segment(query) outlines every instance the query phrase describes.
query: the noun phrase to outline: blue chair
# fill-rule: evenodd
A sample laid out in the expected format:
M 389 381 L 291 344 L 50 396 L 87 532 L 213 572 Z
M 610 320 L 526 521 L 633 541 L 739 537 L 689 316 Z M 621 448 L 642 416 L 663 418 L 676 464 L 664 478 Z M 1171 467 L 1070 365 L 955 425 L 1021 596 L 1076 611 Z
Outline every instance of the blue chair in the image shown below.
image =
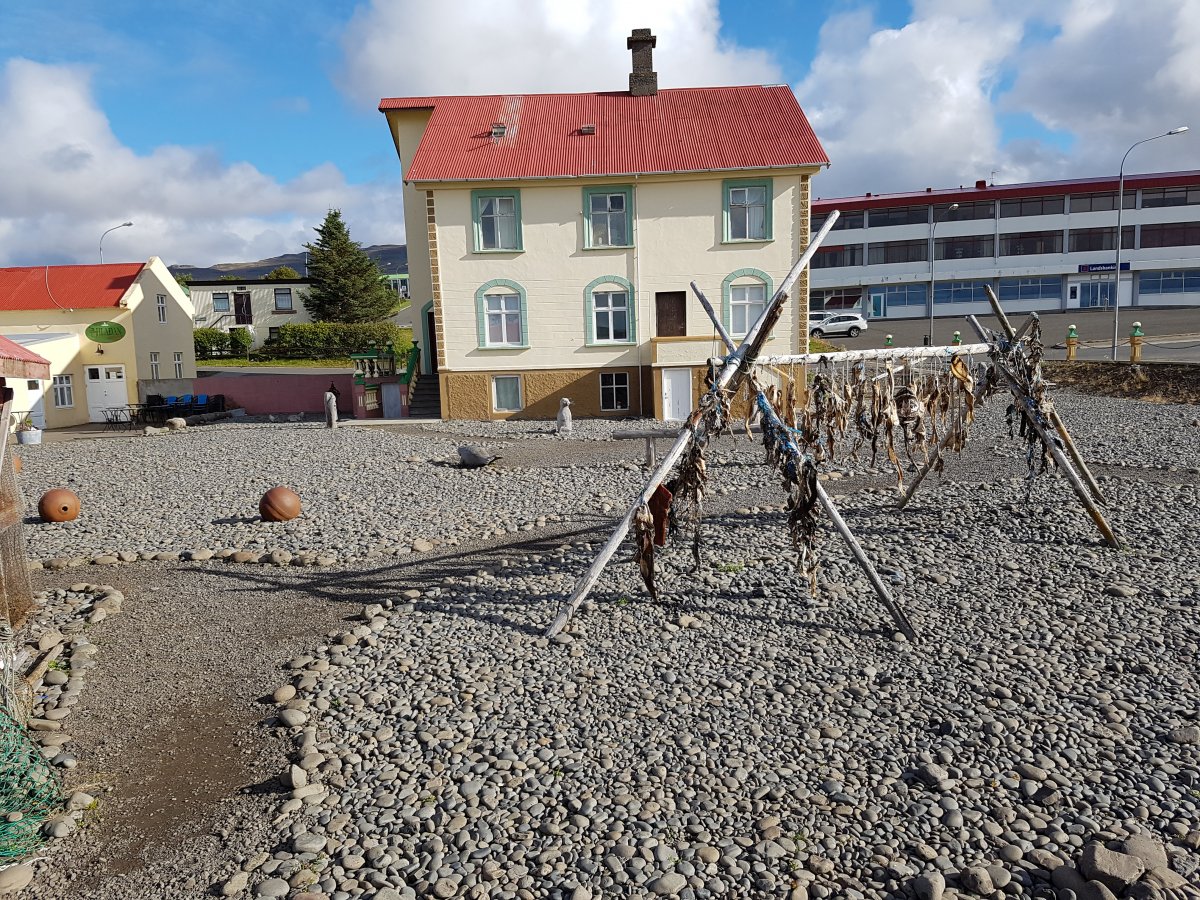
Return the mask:
M 200 413 L 208 412 L 209 400 L 209 396 L 206 394 L 203 394 L 196 396 L 193 406 L 195 412 Z

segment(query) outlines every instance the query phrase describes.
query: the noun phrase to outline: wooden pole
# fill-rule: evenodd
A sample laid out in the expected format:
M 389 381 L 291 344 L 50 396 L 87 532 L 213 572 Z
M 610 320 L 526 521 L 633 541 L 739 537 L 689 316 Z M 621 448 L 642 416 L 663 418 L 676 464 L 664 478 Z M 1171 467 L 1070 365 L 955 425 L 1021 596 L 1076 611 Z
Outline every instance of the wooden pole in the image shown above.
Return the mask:
M 1041 421 L 1040 408 L 1017 378 L 998 360 L 995 368 L 1005 379 L 1019 407 L 1028 419 L 1060 468 L 1064 473 L 1080 501 L 1091 517 L 1108 544 L 1115 549 L 1122 549 L 1122 545 L 1098 508 L 1082 480 L 1054 438 L 1047 430 Z M 974 316 L 968 316 L 968 320 L 982 338 L 986 336 L 986 332 Z
M 577 582 L 573 592 L 545 633 L 547 639 L 559 633 L 593 588 L 608 562 L 616 552 L 630 528 L 637 512 L 650 498 L 693 441 L 699 438 L 706 428 L 703 418 L 704 404 L 693 410 L 670 450 L 652 473 L 646 485 L 630 506 L 625 515 L 589 568 Z M 827 218 L 824 225 L 789 272 L 740 345 L 727 359 L 713 386 L 714 393 L 723 390 L 733 383 L 739 386 L 777 320 L 781 308 L 793 286 L 839 217 L 835 209 Z
M 948 432 L 910 483 L 904 495 L 897 505 L 897 509 L 903 509 L 909 502 L 922 482 L 940 458 L 943 450 L 948 446 L 954 433 Z
M 1106 497 L 1076 446 L 1064 423 L 1052 406 L 1048 413 L 1048 418 L 1062 439 L 1064 445 L 1096 501 L 1101 504 L 1107 504 Z M 1020 340 L 1035 321 L 1040 321 L 1037 313 L 1032 313 L 1018 333 L 1014 332 L 997 298 L 990 285 L 985 286 L 991 307 L 1010 341 L 1014 343 Z

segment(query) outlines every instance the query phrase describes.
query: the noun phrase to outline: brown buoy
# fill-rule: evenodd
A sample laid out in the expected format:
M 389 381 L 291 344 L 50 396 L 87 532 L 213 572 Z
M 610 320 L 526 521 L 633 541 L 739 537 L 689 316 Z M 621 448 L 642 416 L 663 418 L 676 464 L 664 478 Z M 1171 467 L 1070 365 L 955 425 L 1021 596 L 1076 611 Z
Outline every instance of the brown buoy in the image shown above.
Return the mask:
M 267 491 L 260 500 L 259 509 L 263 521 L 281 522 L 296 518 L 301 513 L 301 500 L 298 494 L 285 486 L 277 486 Z
M 39 501 L 38 508 L 41 519 L 47 522 L 66 522 L 76 519 L 80 510 L 80 500 L 75 493 L 67 489 L 57 488 L 46 492 Z

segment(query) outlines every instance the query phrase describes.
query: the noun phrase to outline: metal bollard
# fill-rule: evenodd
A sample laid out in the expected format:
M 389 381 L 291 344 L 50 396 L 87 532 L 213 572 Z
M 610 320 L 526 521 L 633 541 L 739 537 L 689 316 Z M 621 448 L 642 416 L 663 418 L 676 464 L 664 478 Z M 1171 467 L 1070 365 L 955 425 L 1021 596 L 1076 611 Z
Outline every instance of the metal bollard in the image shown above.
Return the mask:
M 889 347 L 893 346 L 893 335 L 888 333 L 885 337 L 885 346 Z
M 1134 322 L 1130 336 L 1130 363 L 1135 364 L 1140 363 L 1141 359 L 1144 332 L 1142 331 L 1140 322 Z
M 953 332 L 952 339 L 952 345 L 957 346 L 961 345 L 962 341 L 961 332 L 957 330 Z
M 1066 341 L 1066 361 L 1075 361 L 1077 356 L 1077 350 L 1079 341 L 1076 324 L 1069 325 Z

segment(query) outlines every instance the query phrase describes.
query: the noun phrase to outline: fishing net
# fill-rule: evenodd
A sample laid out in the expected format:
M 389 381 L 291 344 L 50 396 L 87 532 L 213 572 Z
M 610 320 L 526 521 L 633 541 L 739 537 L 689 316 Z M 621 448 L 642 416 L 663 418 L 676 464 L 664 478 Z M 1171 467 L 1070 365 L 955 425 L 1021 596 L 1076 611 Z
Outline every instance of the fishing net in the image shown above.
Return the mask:
M 39 846 L 44 840 L 42 826 L 46 819 L 56 814 L 61 808 L 62 787 L 58 776 L 23 726 L 5 709 L 0 709 L 0 861 L 21 858 Z
M 10 451 L 3 455 L 3 462 L 0 466 L 0 619 L 16 624 L 32 604 L 32 593 L 25 547 L 23 523 L 24 503 L 12 462 L 12 455 Z

